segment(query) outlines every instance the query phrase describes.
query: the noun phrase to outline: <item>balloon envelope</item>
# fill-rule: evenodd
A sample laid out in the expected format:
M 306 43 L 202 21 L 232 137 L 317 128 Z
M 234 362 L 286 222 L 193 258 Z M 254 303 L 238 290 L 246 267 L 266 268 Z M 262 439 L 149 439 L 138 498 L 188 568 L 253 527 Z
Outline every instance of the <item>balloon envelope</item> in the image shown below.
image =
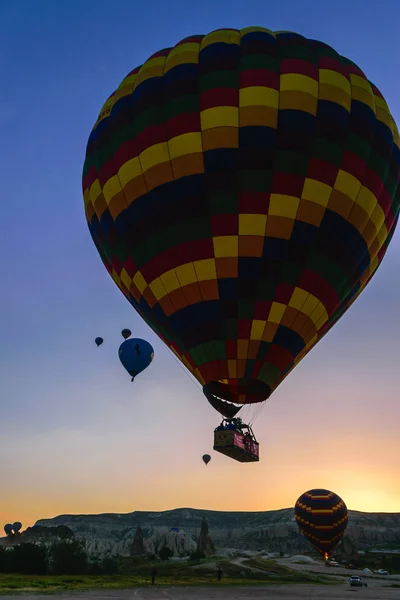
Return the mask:
M 240 404 L 264 401 L 289 373 L 339 319 L 361 293 L 381 263 L 397 223 L 399 211 L 398 187 L 400 167 L 398 130 L 380 92 L 355 64 L 324 43 L 290 32 L 272 32 L 257 26 L 240 30 L 226 29 L 187 38 L 174 47 L 159 51 L 128 74 L 101 109 L 88 141 L 83 176 L 83 190 L 88 227 L 105 267 L 134 308 L 200 382 L 208 399 L 214 398 Z
M 4 530 L 6 534 L 7 535 L 11 535 L 13 531 L 13 525 L 11 524 L 7 524 L 4 526 Z
M 131 330 L 127 329 L 123 329 L 121 332 L 121 334 L 124 339 L 128 339 L 131 335 Z
M 204 454 L 202 458 L 203 462 L 207 465 L 210 461 L 211 460 L 211 456 L 208 454 Z
M 22 524 L 19 522 L 14 522 L 12 526 L 14 533 L 16 533 L 20 531 L 22 527 Z
M 150 343 L 142 339 L 136 338 L 131 338 L 124 341 L 119 348 L 119 359 L 124 367 L 133 378 L 147 368 L 154 358 L 154 350 Z
M 96 345 L 98 346 L 102 345 L 104 340 L 100 337 L 96 337 L 95 340 Z
M 341 539 L 346 529 L 348 521 L 348 514 L 346 505 L 342 499 L 336 494 L 330 491 L 322 489 L 315 489 L 306 492 L 299 497 L 295 505 L 295 519 L 300 530 L 313 546 L 326 558 L 330 556 Z

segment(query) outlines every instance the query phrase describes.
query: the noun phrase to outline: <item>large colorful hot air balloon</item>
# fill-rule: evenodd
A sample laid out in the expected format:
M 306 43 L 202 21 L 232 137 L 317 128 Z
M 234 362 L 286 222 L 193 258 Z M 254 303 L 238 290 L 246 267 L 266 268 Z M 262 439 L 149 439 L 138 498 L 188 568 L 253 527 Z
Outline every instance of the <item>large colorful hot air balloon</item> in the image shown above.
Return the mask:
M 234 410 L 227 402 L 240 405 L 265 401 L 288 374 L 338 320 L 368 284 L 384 256 L 398 220 L 400 159 L 398 131 L 381 92 L 368 80 L 361 69 L 326 44 L 289 32 L 273 32 L 257 26 L 240 30 L 226 29 L 187 38 L 172 47 L 160 51 L 129 73 L 105 103 L 89 137 L 83 174 L 83 188 L 86 216 L 92 238 L 109 273 L 135 309 L 198 380 L 209 402 L 226 417 Z
M 327 560 L 341 539 L 346 529 L 348 521 L 348 513 L 346 505 L 342 499 L 336 494 L 330 491 L 322 489 L 315 489 L 306 492 L 299 497 L 295 505 L 295 518 L 300 530 L 309 541 L 324 557 Z

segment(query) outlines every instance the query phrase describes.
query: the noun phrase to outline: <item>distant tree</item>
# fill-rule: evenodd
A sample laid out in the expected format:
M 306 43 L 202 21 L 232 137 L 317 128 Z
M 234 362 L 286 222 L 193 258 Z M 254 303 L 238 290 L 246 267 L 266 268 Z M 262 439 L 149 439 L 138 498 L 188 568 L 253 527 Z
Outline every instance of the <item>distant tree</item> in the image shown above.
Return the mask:
M 41 545 L 30 543 L 23 543 L 15 546 L 12 550 L 8 550 L 6 554 L 11 554 L 10 559 L 12 563 L 12 572 L 24 574 L 41 575 L 46 573 L 48 565 L 47 562 L 47 553 L 45 547 Z
M 389 565 L 388 557 L 385 555 L 383 555 L 381 561 L 381 565 L 383 569 L 387 569 Z
M 155 554 L 149 553 L 146 556 L 147 560 L 151 561 L 149 562 L 153 562 L 157 561 L 157 557 L 158 558 Z
M 14 568 L 14 550 L 5 548 L 0 546 L 0 573 L 12 573 Z
M 119 573 L 119 565 L 118 561 L 110 557 L 108 557 L 101 561 L 95 561 L 90 564 L 89 569 L 90 573 L 97 575 L 111 575 Z
M 100 564 L 103 573 L 108 575 L 117 574 L 119 571 L 119 564 L 117 560 L 113 558 L 109 557 L 106 557 Z
M 158 552 L 159 557 L 162 561 L 166 561 L 173 556 L 173 551 L 169 548 L 165 546 Z
M 206 556 L 204 552 L 200 550 L 196 550 L 190 555 L 190 559 L 191 561 L 195 561 L 200 560 L 205 558 Z
M 56 574 L 69 575 L 69 574 L 76 575 L 88 572 L 88 558 L 84 548 L 83 543 L 77 540 L 71 541 L 63 541 L 53 544 L 49 552 L 49 562 L 52 573 Z

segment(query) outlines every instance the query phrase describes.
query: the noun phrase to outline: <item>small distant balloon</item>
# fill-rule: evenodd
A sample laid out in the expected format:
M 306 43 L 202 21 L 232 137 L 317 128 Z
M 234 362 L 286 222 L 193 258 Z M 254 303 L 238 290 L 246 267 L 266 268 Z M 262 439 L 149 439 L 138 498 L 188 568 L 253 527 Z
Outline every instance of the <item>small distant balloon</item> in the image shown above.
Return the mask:
M 131 338 L 124 341 L 119 348 L 119 357 L 120 361 L 123 366 L 131 376 L 133 381 L 135 377 L 147 368 L 154 358 L 154 350 L 150 343 L 142 339 L 136 338 Z
M 122 337 L 126 340 L 127 339 L 132 335 L 132 334 L 131 330 L 127 329 L 123 329 L 121 332 Z
M 4 530 L 6 534 L 7 535 L 11 535 L 13 532 L 13 525 L 11 524 L 7 524 L 4 526 Z
M 22 528 L 22 524 L 19 522 L 14 522 L 12 526 L 14 533 L 18 533 L 21 529 Z
M 103 340 L 104 341 L 102 337 L 96 337 L 95 340 L 95 342 L 98 347 L 103 344 Z
M 202 459 L 206 466 L 211 460 L 211 456 L 208 454 L 204 454 L 206 455 L 203 455 Z

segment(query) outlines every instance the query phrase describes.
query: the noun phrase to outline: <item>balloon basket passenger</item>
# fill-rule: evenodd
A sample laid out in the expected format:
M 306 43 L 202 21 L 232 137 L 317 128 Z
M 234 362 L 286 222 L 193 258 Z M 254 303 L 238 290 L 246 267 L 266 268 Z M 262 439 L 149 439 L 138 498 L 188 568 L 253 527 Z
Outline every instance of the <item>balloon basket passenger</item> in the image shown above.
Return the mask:
M 256 439 L 250 425 L 245 424 L 240 418 L 224 418 L 221 423 L 214 431 L 214 450 L 240 462 L 255 462 L 259 461 L 259 444 Z

